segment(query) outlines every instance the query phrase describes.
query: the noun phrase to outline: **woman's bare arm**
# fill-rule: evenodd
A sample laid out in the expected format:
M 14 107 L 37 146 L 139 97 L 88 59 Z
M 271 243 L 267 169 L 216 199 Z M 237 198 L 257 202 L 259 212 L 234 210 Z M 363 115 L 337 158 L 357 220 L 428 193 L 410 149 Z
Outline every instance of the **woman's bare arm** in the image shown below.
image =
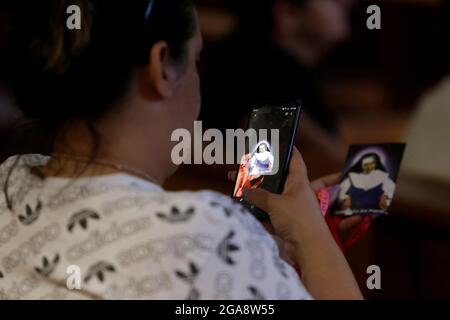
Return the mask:
M 280 195 L 270 193 L 262 189 L 246 190 L 245 195 L 246 199 L 258 207 L 269 213 L 273 227 L 277 235 L 291 246 L 295 259 L 302 271 L 302 281 L 315 299 L 363 299 L 362 295 L 345 257 L 335 242 L 322 215 L 316 198 L 307 177 L 306 167 L 299 152 L 295 150 L 290 166 L 290 170 L 284 193 Z

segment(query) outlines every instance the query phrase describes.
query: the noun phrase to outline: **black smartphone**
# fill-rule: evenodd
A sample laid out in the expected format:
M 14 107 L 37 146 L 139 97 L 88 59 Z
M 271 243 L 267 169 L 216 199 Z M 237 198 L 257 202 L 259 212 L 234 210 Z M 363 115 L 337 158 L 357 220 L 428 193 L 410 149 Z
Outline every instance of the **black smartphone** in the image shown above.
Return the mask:
M 243 192 L 244 188 L 252 189 L 257 188 L 263 188 L 273 193 L 281 194 L 283 192 L 293 148 L 297 134 L 302 109 L 302 105 L 300 101 L 296 101 L 287 104 L 255 108 L 250 115 L 247 133 L 255 133 L 253 134 L 248 134 L 245 144 L 245 151 L 239 167 L 234 190 L 232 196 L 240 202 L 247 208 L 260 220 L 265 221 L 269 220 L 269 215 L 262 210 L 252 205 L 243 199 Z

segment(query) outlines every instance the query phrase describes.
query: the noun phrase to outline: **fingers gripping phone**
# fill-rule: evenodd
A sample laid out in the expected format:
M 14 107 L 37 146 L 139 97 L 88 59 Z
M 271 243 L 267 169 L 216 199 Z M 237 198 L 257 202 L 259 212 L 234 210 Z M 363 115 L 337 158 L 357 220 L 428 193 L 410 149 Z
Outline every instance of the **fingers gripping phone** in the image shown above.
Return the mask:
M 241 160 L 236 180 L 233 196 L 255 215 L 259 220 L 266 221 L 270 219 L 267 213 L 247 202 L 243 197 L 243 193 L 244 189 L 251 189 L 262 188 L 273 193 L 281 194 L 283 192 L 288 172 L 289 165 L 302 111 L 302 105 L 300 101 L 293 102 L 277 106 L 266 106 L 254 109 L 250 115 L 247 134 L 249 138 L 246 139 L 245 152 Z M 251 132 L 255 133 L 252 139 Z

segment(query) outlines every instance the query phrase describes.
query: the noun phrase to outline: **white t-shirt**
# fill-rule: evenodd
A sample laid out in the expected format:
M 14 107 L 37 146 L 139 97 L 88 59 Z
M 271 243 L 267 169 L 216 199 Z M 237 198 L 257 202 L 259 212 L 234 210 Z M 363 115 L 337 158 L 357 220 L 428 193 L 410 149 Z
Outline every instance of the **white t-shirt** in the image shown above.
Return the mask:
M 248 211 L 228 197 L 212 192 L 166 192 L 156 185 L 126 174 L 71 179 L 50 177 L 43 179 L 30 173 L 30 167 L 42 165 L 49 159 L 38 155 L 28 155 L 9 159 L 0 166 L 0 181 L 2 188 L 9 174 L 8 193 L 14 209 L 9 211 L 4 194 L 0 195 L 0 299 L 257 299 L 311 299 L 293 268 L 279 258 L 278 248 L 272 238 Z M 77 286 L 77 279 L 81 280 L 81 289 L 68 290 L 67 283 Z

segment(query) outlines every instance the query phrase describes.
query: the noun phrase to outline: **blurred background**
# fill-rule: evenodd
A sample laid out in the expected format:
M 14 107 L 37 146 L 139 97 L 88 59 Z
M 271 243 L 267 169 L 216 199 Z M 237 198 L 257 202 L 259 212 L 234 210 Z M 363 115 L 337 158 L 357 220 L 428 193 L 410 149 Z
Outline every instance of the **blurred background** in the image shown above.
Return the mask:
M 349 144 L 362 143 L 407 142 L 408 146 L 393 205 L 388 216 L 377 219 L 362 240 L 346 253 L 366 299 L 450 299 L 450 117 L 450 36 L 448 4 L 442 0 L 197 0 L 205 45 L 204 55 L 200 67 L 203 83 L 203 109 L 201 117 L 205 126 L 223 129 L 245 127 L 246 116 L 254 105 L 301 98 L 306 110 L 296 145 L 304 156 L 311 179 L 341 171 Z M 183 167 L 165 186 L 171 190 L 212 189 L 230 195 L 234 184 L 226 179 L 227 171 L 237 168 L 216 165 Z M 8 156 L 7 126 L 20 116 L 0 89 L 0 129 L 5 147 L 0 156 Z M 367 267 L 374 264 L 382 267 L 381 290 L 366 290 Z M 373 4 L 381 7 L 381 30 L 369 30 L 366 26 L 368 6 Z M 7 30 L 7 17 L 0 17 L 0 30 Z
M 222 128 L 245 127 L 245 115 L 254 104 L 301 98 L 307 111 L 307 119 L 303 119 L 297 144 L 305 159 L 312 179 L 341 170 L 349 143 L 409 142 L 390 215 L 376 220 L 368 234 L 346 254 L 366 297 L 372 299 L 450 298 L 450 88 L 448 75 L 450 71 L 449 29 L 450 17 L 444 1 L 434 0 L 309 0 L 304 1 L 288 0 L 206 0 L 198 2 L 205 47 L 202 66 L 204 101 L 202 119 L 207 126 Z M 167 185 L 172 190 L 191 188 L 194 180 L 196 189 L 212 188 L 226 194 L 231 193 L 234 184 L 226 180 L 226 171 L 234 168 L 223 166 L 196 166 L 182 169 Z M 368 291 L 366 285 L 366 268 L 373 264 L 380 266 L 382 273 L 382 290 Z M 375 4 L 381 8 L 382 30 L 367 30 L 367 6 Z

